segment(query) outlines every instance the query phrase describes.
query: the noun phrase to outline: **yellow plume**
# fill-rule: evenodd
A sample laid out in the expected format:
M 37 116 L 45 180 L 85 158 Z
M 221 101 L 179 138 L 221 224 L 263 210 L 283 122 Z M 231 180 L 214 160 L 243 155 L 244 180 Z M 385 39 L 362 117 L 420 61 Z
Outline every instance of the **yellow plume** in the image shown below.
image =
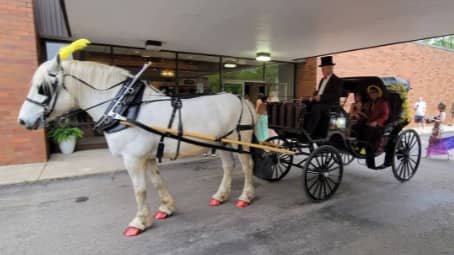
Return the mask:
M 72 53 L 76 51 L 81 50 L 87 47 L 90 42 L 88 39 L 86 39 L 82 38 L 84 39 L 79 39 L 71 43 L 71 44 L 60 49 L 58 54 L 61 60 L 63 60 L 69 57 Z

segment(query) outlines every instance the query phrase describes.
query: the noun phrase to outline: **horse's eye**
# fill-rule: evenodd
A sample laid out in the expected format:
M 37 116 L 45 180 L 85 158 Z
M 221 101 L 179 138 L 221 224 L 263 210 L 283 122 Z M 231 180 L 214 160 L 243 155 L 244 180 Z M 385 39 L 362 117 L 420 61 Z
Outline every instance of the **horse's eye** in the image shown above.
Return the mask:
M 45 96 L 49 96 L 49 91 L 46 87 L 45 89 L 45 86 L 39 86 L 38 89 L 38 94 Z

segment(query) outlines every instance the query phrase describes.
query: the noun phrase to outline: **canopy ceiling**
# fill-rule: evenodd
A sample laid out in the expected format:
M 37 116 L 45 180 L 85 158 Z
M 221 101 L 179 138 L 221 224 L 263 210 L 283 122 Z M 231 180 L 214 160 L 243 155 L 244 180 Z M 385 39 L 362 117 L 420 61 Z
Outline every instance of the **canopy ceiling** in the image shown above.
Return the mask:
M 253 58 L 258 51 L 270 52 L 273 59 L 287 61 L 301 58 L 413 40 L 450 34 L 454 34 L 454 0 L 448 0 L 309 0 L 138 0 L 132 1 L 92 0 L 79 0 L 77 1 L 64 1 L 69 25 L 73 38 L 86 37 L 97 43 L 144 47 L 145 40 L 158 40 L 164 42 L 163 49 L 181 51 Z

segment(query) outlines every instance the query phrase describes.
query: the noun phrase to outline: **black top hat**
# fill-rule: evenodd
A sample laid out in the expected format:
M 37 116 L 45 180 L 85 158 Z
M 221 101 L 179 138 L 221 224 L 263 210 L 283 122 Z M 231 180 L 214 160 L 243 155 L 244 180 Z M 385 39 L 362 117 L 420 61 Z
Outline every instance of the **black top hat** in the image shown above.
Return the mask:
M 333 64 L 332 57 L 333 56 L 324 56 L 326 57 L 321 57 L 321 65 L 320 63 L 319 67 L 326 66 L 331 66 L 336 64 L 334 62 Z

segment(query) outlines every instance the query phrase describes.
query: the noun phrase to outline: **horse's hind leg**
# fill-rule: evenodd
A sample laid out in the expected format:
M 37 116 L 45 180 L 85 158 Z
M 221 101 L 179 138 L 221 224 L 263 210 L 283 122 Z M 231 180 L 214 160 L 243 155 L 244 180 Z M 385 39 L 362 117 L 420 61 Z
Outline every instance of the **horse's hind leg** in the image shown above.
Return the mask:
M 153 218 L 158 219 L 163 219 L 167 218 L 172 215 L 175 211 L 175 204 L 174 200 L 172 196 L 168 190 L 166 185 L 162 179 L 160 175 L 158 167 L 155 159 L 148 159 L 147 167 L 151 171 L 147 171 L 149 177 L 153 185 L 158 192 L 160 200 L 160 205 L 158 211 Z
M 251 156 L 248 154 L 240 154 L 239 157 L 244 175 L 244 185 L 243 190 L 236 204 L 237 207 L 242 208 L 247 207 L 252 201 L 255 195 L 255 189 L 253 185 L 253 164 Z
M 146 186 L 146 169 L 147 159 L 143 158 L 124 156 L 124 163 L 132 182 L 136 200 L 137 206 L 137 212 L 135 218 L 129 223 L 127 228 L 124 233 L 125 236 L 135 236 L 141 233 L 147 228 L 151 226 L 152 222 L 152 218 L 150 214 L 150 210 L 147 203 Z
M 222 161 L 223 171 L 223 177 L 220 185 L 217 191 L 212 197 L 212 198 L 209 203 L 210 206 L 216 206 L 220 205 L 225 201 L 227 200 L 230 194 L 231 190 L 232 171 L 234 167 L 233 152 L 219 151 L 220 156 Z

